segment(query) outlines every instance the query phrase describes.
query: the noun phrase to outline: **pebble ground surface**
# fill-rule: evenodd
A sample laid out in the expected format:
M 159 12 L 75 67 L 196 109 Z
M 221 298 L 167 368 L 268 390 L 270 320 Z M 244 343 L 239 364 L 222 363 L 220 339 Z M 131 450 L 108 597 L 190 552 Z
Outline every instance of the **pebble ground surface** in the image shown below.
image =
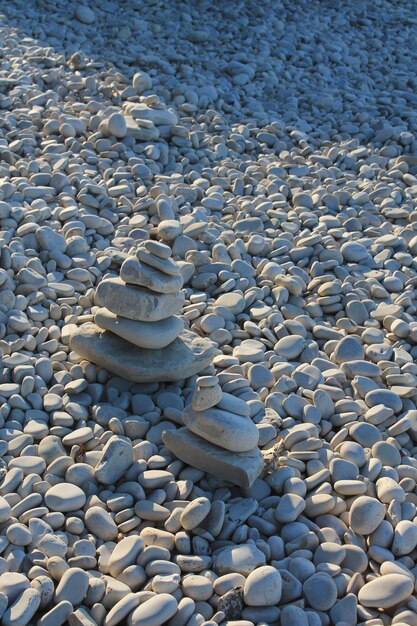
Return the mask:
M 0 618 L 3 626 L 162 626 L 417 626 L 417 363 L 417 139 L 416 17 L 413 2 L 199 1 L 3 1 L 0 19 L 0 350 Z M 265 471 L 249 490 L 236 489 L 174 459 L 162 443 L 163 430 L 180 428 L 182 409 L 190 403 L 196 377 L 169 384 L 133 384 L 82 360 L 68 347 L 75 327 L 94 318 L 94 289 L 104 277 L 117 276 L 123 260 L 146 238 L 168 243 L 185 276 L 184 325 L 212 341 L 219 350 L 207 374 L 217 374 L 221 389 L 248 404 L 265 460 Z

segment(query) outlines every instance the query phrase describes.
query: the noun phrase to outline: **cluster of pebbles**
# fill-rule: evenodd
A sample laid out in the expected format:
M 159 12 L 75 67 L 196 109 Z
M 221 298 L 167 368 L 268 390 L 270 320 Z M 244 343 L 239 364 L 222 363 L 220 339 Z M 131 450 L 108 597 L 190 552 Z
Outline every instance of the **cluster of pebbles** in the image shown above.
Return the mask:
M 0 114 L 0 622 L 8 626 L 417 626 L 417 261 L 416 20 L 412 4 L 374 0 L 370 3 L 241 1 L 234 3 L 91 0 L 87 2 L 13 0 L 1 7 Z M 236 475 L 231 470 L 240 454 L 251 458 Z M 207 453 L 211 446 L 223 450 L 220 460 Z M 186 441 L 198 443 L 192 459 Z

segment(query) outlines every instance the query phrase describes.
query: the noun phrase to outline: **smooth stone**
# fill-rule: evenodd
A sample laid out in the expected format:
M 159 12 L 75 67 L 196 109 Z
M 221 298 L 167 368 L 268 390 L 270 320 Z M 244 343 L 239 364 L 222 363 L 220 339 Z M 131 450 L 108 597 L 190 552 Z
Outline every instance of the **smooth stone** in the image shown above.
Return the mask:
M 40 592 L 33 588 L 27 588 L 19 597 L 7 610 L 4 614 L 2 620 L 2 624 L 5 626 L 26 626 L 30 621 L 39 608 L 41 601 L 41 596 Z
M 382 439 L 381 433 L 377 427 L 371 424 L 364 422 L 357 422 L 349 429 L 349 433 L 352 438 L 363 447 L 371 448 L 374 444 Z
M 258 389 L 262 387 L 266 387 L 270 388 L 276 383 L 275 378 L 271 371 L 265 366 L 261 364 L 256 364 L 251 366 L 248 372 L 248 379 L 253 389 Z
M 309 621 L 306 612 L 300 607 L 296 605 L 287 605 L 283 607 L 280 616 L 280 626 L 309 626 Z
M 134 461 L 134 451 L 131 443 L 125 439 L 117 436 L 112 436 L 105 445 L 102 451 L 102 456 L 99 463 L 95 468 L 95 477 L 100 483 L 108 485 L 114 485 L 125 473 Z
M 285 337 L 284 337 L 277 342 L 274 347 L 275 352 L 280 356 L 289 360 L 295 360 L 301 353 L 307 345 L 307 341 L 304 337 L 297 335 L 290 335 Z
M 136 503 L 135 508 L 135 514 L 142 519 L 153 521 L 165 521 L 170 515 L 170 511 L 165 507 L 156 503 L 151 501 L 144 500 Z
M 338 600 L 330 610 L 330 615 L 332 620 L 336 625 L 340 622 L 346 622 L 350 626 L 356 626 L 357 622 L 357 607 L 358 601 L 356 595 L 352 593 L 348 593 L 345 597 Z
M 320 370 L 316 367 L 312 365 L 301 365 L 292 375 L 292 377 L 299 387 L 306 389 L 314 390 L 319 384 L 324 382 L 323 376 Z
M 118 528 L 109 512 L 99 506 L 91 506 L 87 511 L 84 518 L 86 527 L 96 536 L 105 541 L 111 541 L 117 538 L 118 534 Z
M 263 552 L 253 544 L 243 544 L 228 546 L 220 550 L 213 555 L 213 570 L 219 575 L 238 573 L 247 576 L 253 571 L 261 566 L 265 566 L 265 556 Z
M 65 600 L 57 604 L 41 617 L 37 622 L 37 626 L 62 626 L 67 623 L 68 616 L 73 612 L 73 607 L 71 603 Z
M 414 591 L 414 582 L 409 576 L 398 574 L 388 574 L 377 578 L 365 584 L 359 591 L 358 599 L 361 606 L 381 609 L 385 609 L 396 605 L 408 599 Z
M 158 594 L 138 606 L 128 618 L 127 622 L 128 626 L 160 626 L 174 616 L 177 611 L 178 605 L 177 600 L 172 596 L 166 593 Z
M 217 408 L 221 409 L 225 411 L 246 417 L 250 417 L 250 408 L 247 403 L 236 396 L 225 392 L 223 392 L 221 400 L 218 403 Z
M 385 441 L 379 441 L 372 446 L 371 451 L 374 458 L 379 460 L 384 466 L 395 467 L 401 464 L 401 455 L 398 449 L 394 445 L 389 442 Z
M 336 585 L 331 576 L 327 574 L 318 572 L 306 580 L 303 585 L 303 593 L 309 604 L 313 608 L 320 611 L 328 611 L 336 602 L 338 593 Z
M 113 577 L 117 578 L 123 570 L 130 565 L 134 564 L 139 555 L 144 550 L 144 542 L 142 538 L 138 536 L 131 535 L 124 538 L 116 545 L 110 556 L 108 563 L 109 572 Z
M 364 360 L 358 360 L 342 363 L 340 367 L 341 371 L 345 374 L 347 378 L 353 379 L 356 376 L 360 376 L 374 378 L 380 376 L 381 370 L 379 366 Z
M 399 413 L 402 409 L 402 401 L 399 395 L 392 391 L 387 389 L 375 389 L 368 392 L 365 397 L 365 402 L 368 407 L 373 407 L 381 404 L 388 408 L 391 408 L 395 413 Z
M 148 240 L 143 243 L 143 248 L 148 252 L 157 256 L 162 259 L 167 259 L 171 257 L 172 252 L 171 248 L 167 245 L 158 241 Z
M 163 294 L 165 293 L 158 294 L 143 287 L 124 283 L 121 278 L 109 278 L 100 282 L 95 293 L 95 300 L 98 305 L 106 308 L 113 313 L 132 320 L 148 322 L 155 322 L 180 313 L 185 300 L 185 296 L 183 292 Z
M 165 348 L 157 350 L 150 350 L 132 345 L 108 331 L 102 332 L 95 324 L 87 323 L 81 326 L 71 339 L 71 349 L 82 357 L 107 369 L 128 380 L 140 383 L 177 381 L 194 375 L 208 367 L 211 363 L 216 352 L 211 342 L 185 329 L 181 335 Z
M 88 573 L 78 567 L 74 567 L 66 570 L 63 574 L 56 588 L 55 595 L 55 604 L 65 600 L 69 601 L 74 607 L 81 604 L 87 592 L 89 581 Z
M 365 352 L 364 348 L 360 342 L 356 337 L 352 336 L 347 336 L 342 339 L 338 342 L 336 347 L 333 353 L 333 357 L 334 361 L 338 364 L 344 363 L 356 360 L 363 360 Z
M 113 113 L 107 121 L 107 129 L 109 133 L 115 137 L 120 138 L 124 138 L 127 133 L 127 127 L 125 118 L 122 114 L 118 113 Z
M 46 506 L 52 511 L 67 512 L 79 510 L 83 507 L 86 501 L 86 495 L 78 486 L 68 483 L 58 483 L 46 491 L 44 498 Z
M 411 553 L 417 545 L 417 526 L 414 522 L 407 520 L 400 520 L 395 527 L 394 536 L 391 547 L 391 552 L 396 556 L 404 556 Z
M 178 317 L 174 316 L 155 322 L 144 322 L 131 320 L 114 314 L 104 308 L 100 308 L 95 315 L 95 322 L 100 328 L 110 331 L 131 343 L 141 348 L 152 349 L 161 349 L 172 343 L 182 331 L 184 327 L 183 321 Z
M 136 609 L 140 602 L 139 598 L 136 594 L 132 593 L 128 594 L 113 606 L 108 613 L 105 618 L 104 622 L 104 626 L 116 626 L 119 624 L 124 623 L 124 621 L 133 610 Z
M 246 339 L 233 349 L 233 356 L 237 357 L 241 363 L 251 362 L 252 363 L 256 363 L 262 361 L 264 358 L 265 349 L 265 345 L 258 341 L 251 339 Z
M 271 566 L 266 565 L 259 567 L 248 575 L 244 588 L 244 600 L 246 605 L 251 606 L 271 606 L 277 604 L 281 600 L 282 586 L 281 576 L 278 570 Z
M 196 411 L 203 411 L 212 407 L 216 406 L 222 397 L 222 388 L 217 384 L 211 387 L 197 387 L 193 395 L 191 405 L 192 409 Z
M 376 482 L 376 491 L 378 499 L 382 502 L 389 505 L 391 501 L 395 500 L 402 504 L 405 500 L 405 493 L 401 486 L 392 478 L 388 476 L 380 477 Z
M 137 257 L 140 262 L 148 266 L 158 270 L 164 274 L 170 276 L 176 276 L 180 275 L 180 270 L 178 266 L 173 259 L 169 258 L 161 258 L 161 257 L 149 252 L 142 248 L 137 249 Z
M 40 245 L 42 250 L 47 250 L 50 252 L 56 252 L 65 253 L 67 245 L 66 241 L 62 234 L 54 230 L 48 226 L 42 226 L 37 229 L 35 234 L 38 241 Z
M 191 407 L 187 407 L 183 413 L 183 421 L 190 431 L 202 438 L 220 447 L 233 452 L 244 452 L 252 450 L 257 446 L 259 438 L 259 433 L 254 423 L 248 418 L 224 411 L 214 407 L 201 412 L 193 410 Z
M 275 519 L 281 523 L 290 523 L 295 521 L 303 511 L 305 507 L 305 499 L 299 495 L 291 493 L 286 493 L 281 498 L 275 512 Z
M 9 520 L 11 516 L 11 507 L 10 505 L 4 497 L 0 496 L 0 524 Z
M 134 257 L 129 257 L 123 263 L 120 270 L 120 277 L 127 283 L 144 287 L 157 293 L 164 294 L 170 294 L 179 292 L 183 285 L 183 278 L 181 273 L 175 276 L 169 276 L 159 270 L 147 265 L 141 263 Z
M 229 293 L 223 294 L 218 297 L 215 302 L 216 306 L 223 306 L 229 309 L 233 314 L 237 315 L 243 312 L 246 306 L 246 302 L 242 294 L 231 292 Z
M 182 578 L 182 589 L 184 594 L 197 602 L 204 602 L 209 600 L 213 594 L 213 586 L 211 581 L 203 575 L 196 575 L 190 574 Z
M 152 79 L 146 72 L 140 71 L 135 73 L 132 80 L 132 84 L 135 89 L 140 94 L 152 87 Z
M 6 595 L 10 603 L 14 602 L 25 590 L 29 588 L 30 582 L 28 578 L 24 575 L 20 573 L 11 572 L 7 572 L 0 575 L 0 593 Z
M 156 125 L 176 125 L 178 122 L 178 117 L 174 112 L 165 108 L 152 108 L 144 103 L 135 103 L 129 104 L 128 110 L 134 118 L 150 120 Z
M 210 512 L 211 504 L 210 500 L 205 497 L 199 497 L 189 503 L 182 512 L 180 519 L 181 527 L 188 531 L 193 529 L 200 525 Z
M 161 221 L 158 225 L 157 229 L 160 236 L 163 240 L 168 241 L 174 241 L 177 237 L 181 235 L 182 231 L 182 224 L 177 220 L 171 219 L 167 219 Z
M 96 18 L 95 14 L 88 6 L 82 5 L 78 5 L 75 10 L 75 16 L 81 23 L 89 25 L 93 23 Z
M 368 254 L 367 248 L 358 242 L 349 241 L 341 245 L 340 252 L 342 253 L 344 260 L 348 262 L 352 262 L 356 263 L 362 261 L 367 258 Z
M 281 575 L 282 583 L 282 588 L 281 603 L 286 604 L 302 596 L 302 585 L 300 581 L 291 573 L 285 569 L 279 569 Z
M 376 499 L 368 496 L 360 496 L 355 499 L 350 509 L 350 528 L 356 533 L 360 535 L 368 535 L 375 531 L 385 517 L 385 506 Z
M 184 462 L 196 468 L 213 475 L 221 480 L 235 484 L 248 489 L 262 472 L 264 465 L 263 457 L 259 450 L 255 449 L 248 452 L 231 454 L 223 449 L 195 435 L 186 428 L 182 428 L 176 431 L 165 431 L 162 436 L 163 442 L 175 456 Z

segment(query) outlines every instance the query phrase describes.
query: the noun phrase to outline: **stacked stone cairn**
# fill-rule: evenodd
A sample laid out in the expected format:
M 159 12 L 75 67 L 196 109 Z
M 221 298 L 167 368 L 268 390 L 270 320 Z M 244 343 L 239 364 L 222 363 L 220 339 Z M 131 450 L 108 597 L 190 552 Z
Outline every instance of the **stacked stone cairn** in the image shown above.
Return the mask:
M 171 257 L 171 247 L 148 239 L 137 251 L 136 256 L 128 257 L 122 264 L 119 277 L 104 278 L 96 289 L 95 302 L 100 308 L 96 311 L 94 321 L 83 324 L 73 335 L 70 343 L 72 350 L 82 357 L 103 367 L 120 377 L 139 383 L 176 381 L 190 377 L 203 370 L 211 364 L 216 351 L 211 342 L 184 328 L 180 315 L 185 299 L 182 290 L 183 278 L 179 267 Z
M 221 390 L 217 375 L 197 377 L 197 385 L 190 404 L 183 410 L 182 418 L 185 426 L 177 430 L 163 432 L 163 442 L 179 459 L 220 479 L 246 488 L 250 487 L 263 470 L 264 461 L 258 446 L 259 432 L 249 415 L 249 405 L 242 400 Z

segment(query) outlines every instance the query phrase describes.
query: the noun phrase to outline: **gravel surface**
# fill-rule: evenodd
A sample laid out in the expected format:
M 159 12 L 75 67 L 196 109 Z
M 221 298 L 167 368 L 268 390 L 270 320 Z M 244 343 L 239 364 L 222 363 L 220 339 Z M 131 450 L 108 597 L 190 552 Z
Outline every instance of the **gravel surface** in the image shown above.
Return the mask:
M 17 0 L 2 4 L 0 18 L 0 457 L 0 622 L 11 626 L 417 626 L 417 178 L 416 50 L 417 20 L 413 3 L 387 2 L 286 1 L 206 2 Z M 99 327 L 110 340 L 104 352 Z

